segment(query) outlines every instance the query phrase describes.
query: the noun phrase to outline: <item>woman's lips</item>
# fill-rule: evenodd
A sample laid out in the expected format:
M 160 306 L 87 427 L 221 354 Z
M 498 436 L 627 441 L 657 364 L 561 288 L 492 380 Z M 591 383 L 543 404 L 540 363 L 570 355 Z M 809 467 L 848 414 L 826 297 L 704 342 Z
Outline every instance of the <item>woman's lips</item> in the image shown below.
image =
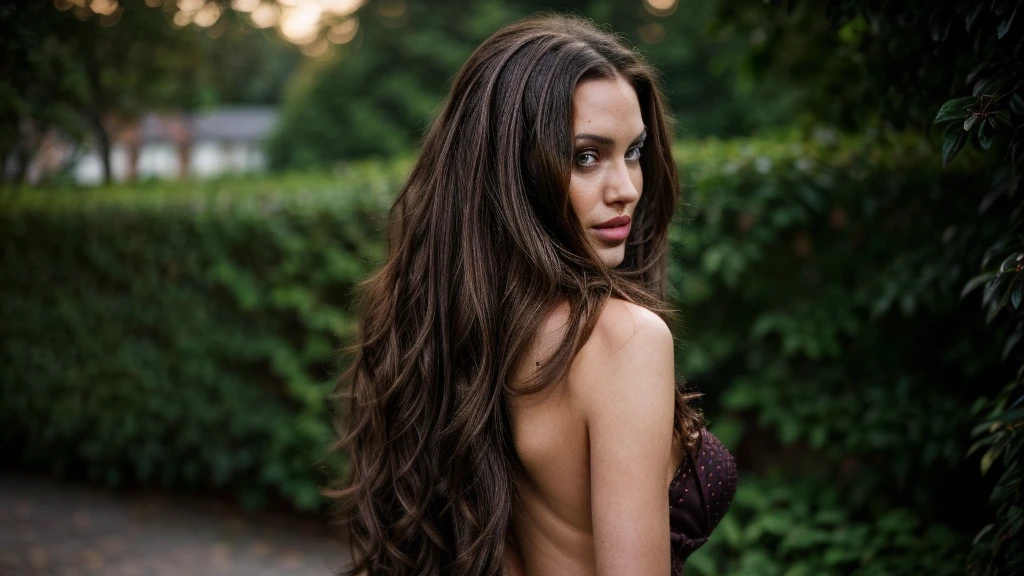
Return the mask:
M 631 220 L 629 216 L 620 216 L 611 219 L 601 224 L 594 226 L 593 229 L 597 236 L 609 242 L 620 242 L 626 239 L 630 231 L 631 224 Z

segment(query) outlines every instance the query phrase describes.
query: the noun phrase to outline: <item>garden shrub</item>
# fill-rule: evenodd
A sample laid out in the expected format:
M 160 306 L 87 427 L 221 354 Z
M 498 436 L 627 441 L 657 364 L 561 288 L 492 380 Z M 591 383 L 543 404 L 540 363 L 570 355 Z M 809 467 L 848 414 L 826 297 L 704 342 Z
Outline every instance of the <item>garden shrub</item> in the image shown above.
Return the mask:
M 257 504 L 273 493 L 306 510 L 319 505 L 320 466 L 339 464 L 324 457 L 324 447 L 333 434 L 323 396 L 333 384 L 337 348 L 352 333 L 351 290 L 382 257 L 382 218 L 404 167 L 363 164 L 336 178 L 299 176 L 264 180 L 239 180 L 86 190 L 8 192 L 2 199 L 3 277 L 0 287 L 3 377 L 0 386 L 0 439 L 19 462 L 116 483 L 130 481 L 181 487 L 220 487 L 233 490 L 247 503 Z
M 977 461 L 965 461 L 975 405 L 984 394 L 995 394 L 1009 368 L 1000 364 L 999 348 L 974 310 L 978 303 L 960 301 L 960 288 L 978 267 L 986 243 L 1000 232 L 998 219 L 978 217 L 972 183 L 986 176 L 967 163 L 944 172 L 934 151 L 913 141 L 856 140 L 835 144 L 826 135 L 806 142 L 733 142 L 681 146 L 677 153 L 688 186 L 681 224 L 673 230 L 671 279 L 682 314 L 680 369 L 706 395 L 711 422 L 723 425 L 740 460 L 751 472 L 741 474 L 740 491 L 726 523 L 690 563 L 696 574 L 951 574 L 964 572 L 967 549 L 985 503 L 984 482 L 973 473 Z

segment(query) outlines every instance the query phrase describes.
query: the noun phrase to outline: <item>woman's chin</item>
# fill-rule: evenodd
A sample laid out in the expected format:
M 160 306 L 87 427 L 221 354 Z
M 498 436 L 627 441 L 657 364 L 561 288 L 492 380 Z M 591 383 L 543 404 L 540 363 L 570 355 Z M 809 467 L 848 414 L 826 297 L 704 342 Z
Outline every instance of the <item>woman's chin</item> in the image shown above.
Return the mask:
M 598 256 L 607 268 L 616 268 L 624 261 L 624 246 L 620 246 L 613 248 L 606 248 L 598 252 Z

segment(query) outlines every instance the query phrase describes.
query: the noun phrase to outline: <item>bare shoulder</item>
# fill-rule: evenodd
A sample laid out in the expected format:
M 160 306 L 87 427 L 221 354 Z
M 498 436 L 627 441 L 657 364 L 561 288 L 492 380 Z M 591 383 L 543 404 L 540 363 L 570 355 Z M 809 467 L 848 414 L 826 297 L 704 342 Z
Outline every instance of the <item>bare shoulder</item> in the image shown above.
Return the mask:
M 672 335 L 665 322 L 654 313 L 640 306 L 613 299 L 604 308 L 591 335 L 573 362 L 569 379 L 573 396 L 583 415 L 587 428 L 592 521 L 598 574 L 667 574 L 669 570 L 668 508 L 665 504 L 673 460 L 674 367 Z
M 614 353 L 627 347 L 632 351 L 650 345 L 666 345 L 671 348 L 672 336 L 667 324 L 655 313 L 639 305 L 619 299 L 613 298 L 608 301 L 599 318 L 594 332 L 586 344 L 603 353 Z
M 663 400 L 674 395 L 674 350 L 672 333 L 666 323 L 655 313 L 639 305 L 618 299 L 610 299 L 602 311 L 592 333 L 574 360 L 569 379 L 575 395 L 585 402 L 598 401 L 613 401 L 617 394 L 609 396 L 610 392 L 628 392 L 632 395 L 652 396 L 651 400 Z

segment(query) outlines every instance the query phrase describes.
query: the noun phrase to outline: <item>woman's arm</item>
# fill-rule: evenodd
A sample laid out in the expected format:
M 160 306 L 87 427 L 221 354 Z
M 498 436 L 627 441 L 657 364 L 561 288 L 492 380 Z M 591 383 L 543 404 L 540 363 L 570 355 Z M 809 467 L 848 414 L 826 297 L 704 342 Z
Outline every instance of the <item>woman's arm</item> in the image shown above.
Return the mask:
M 606 306 L 591 337 L 577 356 L 569 376 L 570 386 L 587 422 L 590 445 L 591 500 L 597 571 L 598 575 L 668 575 L 670 571 L 668 480 L 672 457 L 674 378 L 673 340 L 668 327 L 657 315 L 637 305 L 613 299 Z

